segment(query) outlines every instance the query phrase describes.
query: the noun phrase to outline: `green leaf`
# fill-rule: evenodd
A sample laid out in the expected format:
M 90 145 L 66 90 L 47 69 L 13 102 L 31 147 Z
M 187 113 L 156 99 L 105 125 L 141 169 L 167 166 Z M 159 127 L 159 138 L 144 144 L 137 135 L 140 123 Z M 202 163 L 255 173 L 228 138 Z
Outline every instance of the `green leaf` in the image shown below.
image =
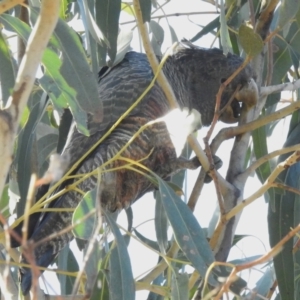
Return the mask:
M 247 237 L 252 236 L 250 235 L 241 235 L 235 234 L 233 239 L 232 246 L 236 245 L 238 242 Z
M 252 132 L 253 144 L 254 151 L 256 159 L 258 159 L 268 154 L 266 128 L 267 127 L 263 126 Z M 256 173 L 261 183 L 264 183 L 271 173 L 272 169 L 269 161 L 267 161 L 258 168 L 256 169 Z M 265 195 L 264 195 L 267 202 L 269 202 L 269 199 L 274 199 L 274 189 L 270 188 Z
M 269 228 L 270 244 L 272 248 L 275 245 L 285 236 L 290 232 L 290 229 L 297 225 L 299 221 L 299 217 L 295 218 L 295 208 L 296 202 L 300 202 L 299 195 L 289 191 L 284 191 L 284 193 L 276 193 L 273 202 L 273 206 L 269 203 L 268 224 Z M 294 299 L 294 293 L 299 291 L 296 288 L 294 291 L 296 279 L 295 275 L 297 276 L 298 272 L 297 267 L 300 264 L 299 255 L 293 256 L 293 241 L 291 238 L 284 246 L 282 250 L 274 259 L 274 264 L 278 285 L 282 300 Z M 300 173 L 300 163 L 298 163 L 293 165 L 278 176 L 278 180 L 294 188 L 299 189 L 300 185 L 299 181 Z M 284 146 L 286 147 L 300 143 L 300 122 L 289 134 Z M 280 155 L 278 163 L 283 162 L 290 154 Z M 275 211 L 271 208 L 275 206 Z M 296 298 L 300 295 L 296 295 Z
M 227 262 L 233 264 L 235 265 L 238 265 L 248 263 L 253 261 L 257 259 L 262 257 L 263 253 L 262 255 L 259 255 L 251 256 L 239 259 L 234 259 Z
M 101 256 L 101 252 L 98 241 L 94 241 L 93 247 L 91 251 L 89 249 L 89 253 L 87 252 L 91 242 L 87 243 L 83 251 L 85 259 L 87 259 L 87 261 L 85 269 L 85 273 L 87 278 L 86 283 L 86 288 L 88 291 L 92 290 L 94 286 L 98 276 L 99 271 L 101 267 L 102 258 Z
M 260 36 L 256 33 L 255 33 L 253 29 L 243 24 L 243 25 L 240 26 L 239 31 L 238 33 L 240 42 L 247 55 L 251 56 L 252 57 L 258 55 L 262 50 L 264 45 L 262 40 Z
M 103 258 L 101 261 L 101 265 L 99 262 L 99 267 L 100 269 L 98 273 L 97 279 L 92 291 L 91 294 L 90 300 L 110 300 L 109 295 L 109 288 L 108 283 L 109 277 L 108 264 L 110 253 L 109 251 L 106 255 L 102 249 L 103 253 Z
M 37 142 L 38 158 L 37 156 L 38 161 L 39 171 L 39 176 L 41 177 L 47 169 L 48 167 L 48 163 L 50 155 L 55 152 L 57 145 L 58 135 L 56 134 L 45 134 L 47 135 L 41 137 Z
M 159 56 L 163 55 L 162 54 L 161 49 L 162 44 L 164 40 L 164 31 L 162 27 L 156 22 L 152 20 L 149 22 L 150 33 L 152 33 L 151 42 L 152 47 L 155 54 Z
M 168 233 L 167 235 L 168 227 L 168 220 L 165 212 L 163 208 L 159 192 L 155 191 L 155 197 L 156 201 L 155 208 L 155 229 L 157 241 L 159 248 L 162 253 L 166 253 L 166 252 L 168 245 Z
M 298 11 L 300 6 L 300 2 L 297 0 L 282 0 L 281 3 L 281 5 L 279 7 L 279 12 L 278 27 L 282 29 L 285 26 L 293 19 Z
M 111 60 L 110 64 L 112 65 L 115 59 L 117 51 L 117 43 L 119 24 L 119 18 L 121 7 L 121 0 L 101 0 L 95 2 L 96 20 L 97 24 L 108 41 L 107 53 Z
M 0 201 L 0 211 L 1 215 L 5 218 L 8 218 L 10 216 L 9 205 L 9 197 L 8 192 L 9 188 L 8 184 L 4 186 L 2 194 Z
M 205 26 L 203 29 L 192 38 L 189 40 L 192 42 L 194 42 L 201 38 L 203 36 L 214 31 L 215 29 L 219 27 L 220 23 L 220 20 L 218 16 L 217 18 L 216 18 Z
M 128 3 L 126 3 L 122 2 L 121 5 L 121 10 L 124 11 L 130 15 L 132 16 L 136 15 L 134 14 L 134 10 L 133 6 Z
M 98 277 L 97 278 L 96 283 L 93 288 L 91 295 L 90 300 L 109 300 L 109 294 L 108 277 L 109 277 L 107 273 L 106 267 L 107 266 L 102 263 L 101 269 L 98 273 Z
M 176 272 L 175 274 L 173 273 L 172 272 L 171 289 L 171 299 L 174 300 L 184 300 L 189 299 L 189 289 L 188 285 L 189 281 L 189 277 L 187 273 L 180 273 Z
M 110 296 L 110 300 L 122 300 L 135 299 L 135 285 L 134 281 L 131 267 L 130 258 L 128 254 L 126 244 L 123 237 L 120 232 L 115 222 L 112 218 L 109 213 L 103 211 L 106 221 L 110 227 L 113 234 L 115 238 L 115 245 L 111 252 L 109 260 L 109 276 Z
M 146 22 L 150 22 L 151 18 L 151 0 L 142 0 L 141 2 L 140 0 L 140 5 L 142 13 L 143 22 L 145 23 Z
M 158 243 L 155 241 L 153 241 L 147 238 L 143 235 L 139 233 L 136 229 L 133 229 L 133 230 L 137 237 L 139 239 L 144 243 L 148 245 L 150 247 L 156 250 L 157 251 L 159 251 Z
M 22 200 L 18 203 L 17 208 L 17 217 L 21 216 L 24 212 L 25 202 L 27 195 L 28 188 L 30 181 L 30 177 L 32 173 L 37 171 L 33 159 L 35 157 L 33 149 L 36 147 L 36 129 L 38 124 L 41 120 L 46 108 L 46 98 L 43 91 L 39 90 L 31 94 L 29 101 L 29 106 L 32 102 L 32 106 L 30 109 L 30 114 L 27 122 L 25 126 L 20 133 L 18 137 L 18 146 L 14 164 L 17 163 L 17 180 L 18 180 L 20 196 Z
M 88 136 L 88 132 L 86 122 L 87 118 L 85 112 L 91 112 L 94 116 L 94 121 L 102 121 L 102 103 L 99 98 L 97 81 L 89 69 L 84 52 L 78 38 L 73 30 L 60 19 L 54 33 L 55 38 L 52 38 L 50 44 L 54 48 L 59 47 L 63 55 L 63 62 L 59 59 L 57 54 L 52 50 L 46 49 L 43 56 L 42 63 L 46 69 L 46 73 L 40 82 L 44 90 L 49 94 L 57 109 L 64 108 L 69 105 L 72 112 L 79 131 Z M 6 29 L 17 33 L 22 38 L 25 43 L 28 40 L 31 30 L 29 26 L 17 18 L 12 17 L 8 15 L 1 15 L 0 20 L 4 25 Z M 32 14 L 37 16 L 37 12 L 33 10 Z M 56 37 L 60 42 L 60 46 L 57 42 Z
M 8 99 L 9 98 L 14 85 L 15 79 L 14 68 L 13 63 L 13 59 L 10 54 L 9 48 L 7 43 L 3 36 L 1 30 L 0 32 L 0 63 L 1 67 L 0 74 L 0 83 L 1 87 L 0 90 L 1 92 L 2 106 L 5 107 Z
M 83 221 L 81 219 L 96 207 L 96 200 L 97 190 L 96 188 L 86 193 L 81 201 L 74 211 L 72 220 L 72 224 L 76 224 L 78 222 L 80 223 L 73 229 L 73 233 L 75 237 L 85 240 L 89 240 L 92 237 L 97 220 L 95 213 Z
M 104 42 L 109 45 L 109 43 L 107 39 L 103 36 L 103 34 L 100 29 L 97 25 L 90 11 L 88 4 L 86 0 L 78 0 L 78 4 L 80 7 L 82 19 L 86 29 L 87 29 L 93 38 L 98 44 L 103 45 L 103 41 Z
M 228 30 L 228 28 L 225 15 L 225 10 L 223 0 L 221 0 L 221 4 L 220 21 L 220 34 L 221 42 L 224 54 L 227 55 L 229 52 L 232 53 L 232 46 Z
M 75 257 L 73 253 L 70 249 L 69 245 L 67 245 L 59 254 L 58 258 L 57 263 L 58 268 L 62 270 L 66 270 L 69 272 L 77 272 L 79 271 L 79 267 Z M 67 295 L 72 293 L 73 288 L 76 277 L 64 275 L 62 274 L 57 274 L 60 283 L 61 291 L 62 295 Z
M 4 14 L 0 15 L 0 20 L 6 30 L 14 32 L 26 43 L 29 37 L 31 30 L 31 29 L 27 24 L 23 22 L 19 19 L 14 17 L 7 14 Z
M 173 27 L 169 25 L 169 22 L 168 24 L 169 28 L 171 37 L 172 44 L 174 44 L 174 43 L 179 41 L 176 33 Z
M 214 256 L 207 241 L 202 229 L 191 211 L 168 185 L 160 178 L 156 176 L 159 186 L 159 190 L 161 194 L 161 200 L 169 221 L 173 229 L 176 240 L 182 250 L 202 277 L 205 276 L 208 268 L 214 261 Z M 212 276 L 209 276 L 208 282 L 214 286 L 217 284 L 215 280 Z
M 86 114 L 77 103 L 76 98 L 76 93 L 75 89 L 71 88 L 70 86 L 60 72 L 60 69 L 62 65 L 62 61 L 54 51 L 47 48 L 44 53 L 42 62 L 45 68 L 45 72 L 43 77 L 39 79 L 40 84 L 42 88 L 46 91 L 53 103 L 56 109 L 60 111 L 65 108 L 70 107 L 79 131 L 88 136 L 87 123 L 87 118 Z
M 117 52 L 113 65 L 116 65 L 121 62 L 126 54 L 130 49 L 130 44 L 132 40 L 133 36 L 133 32 L 130 30 L 131 31 L 127 31 L 121 28 L 119 31 L 117 42 Z
M 256 294 L 261 296 L 259 297 L 253 297 L 253 293 L 252 291 L 247 293 L 245 296 L 248 297 L 252 298 L 254 300 L 261 300 L 263 296 L 264 297 L 268 297 L 267 296 L 274 284 L 275 279 L 274 268 L 270 267 L 272 268 L 267 268 L 261 277 L 256 283 L 256 284 L 254 288 Z
M 97 81 L 90 69 L 86 59 L 86 56 L 79 39 L 75 32 L 66 23 L 59 19 L 54 32 L 55 36 L 60 42 L 60 49 L 62 52 L 62 65 L 60 69 L 61 74 L 65 79 L 69 86 L 76 91 L 76 101 L 82 110 L 93 114 L 93 122 L 101 122 L 103 117 L 102 113 L 103 111 L 102 103 L 99 96 Z

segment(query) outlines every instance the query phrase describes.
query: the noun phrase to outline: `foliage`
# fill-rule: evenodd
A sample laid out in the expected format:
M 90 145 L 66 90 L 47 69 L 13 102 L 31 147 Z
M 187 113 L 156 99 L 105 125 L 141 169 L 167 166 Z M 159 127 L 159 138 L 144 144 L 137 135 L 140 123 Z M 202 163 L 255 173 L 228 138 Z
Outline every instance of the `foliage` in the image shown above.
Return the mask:
M 299 104 L 289 104 L 289 110 L 279 110 L 281 90 L 294 90 L 292 102 L 298 101 L 300 45 L 299 41 L 300 23 L 299 1 L 250 1 L 242 0 L 210 5 L 212 10 L 217 9 L 217 17 L 200 29 L 194 24 L 198 31 L 190 40 L 201 45 L 202 39 L 208 34 L 214 35 L 214 42 L 226 52 L 231 51 L 250 60 L 257 75 L 257 83 L 260 93 L 255 112 L 244 102 L 243 111 L 247 116 L 231 129 L 220 132 L 210 144 L 213 155 L 224 140 L 236 135 L 226 179 L 214 176 L 217 193 L 211 197 L 219 200 L 221 214 L 219 222 L 213 220 L 207 230 L 201 227 L 193 212 L 196 200 L 193 193 L 186 206 L 181 198 L 185 173 L 176 174 L 170 184 L 155 175 L 151 179 L 157 183 L 154 226 L 155 240 L 151 240 L 132 227 L 133 215 L 130 208 L 126 211 L 128 224 L 127 230 L 117 223 L 115 216 L 105 215 L 105 222 L 101 223 L 102 218 L 96 203 L 97 191 L 93 190 L 86 194 L 73 215 L 73 224 L 80 224 L 72 230 L 77 239 L 78 249 L 68 248 L 61 252 L 56 262 L 58 266 L 57 274 L 62 294 L 89 295 L 90 299 L 134 299 L 136 290 L 149 290 L 148 299 L 218 299 L 225 293 L 232 293 L 246 299 L 299 299 L 299 262 L 298 239 L 291 230 L 299 225 L 299 142 Z M 133 33 L 138 33 L 133 3 L 116 0 L 62 0 L 59 20 L 41 60 L 41 65 L 18 127 L 12 155 L 13 159 L 0 202 L 1 222 L 11 221 L 13 229 L 22 219 L 44 207 L 40 201 L 30 209 L 26 208 L 32 192 L 30 185 L 32 172 L 41 177 L 47 171 L 50 154 L 56 152 L 60 153 L 66 140 L 71 123 L 70 111 L 79 131 L 86 136 L 92 134 L 87 125 L 87 113 L 91 112 L 99 122 L 102 118 L 101 96 L 97 91 L 97 75 L 101 67 L 117 65 L 130 48 Z M 0 79 L 2 107 L 10 105 L 9 98 L 13 91 L 19 67 L 18 57 L 30 39 L 33 27 L 40 13 L 38 1 L 30 0 L 27 7 L 29 14 L 18 4 L 0 15 Z M 237 214 L 246 206 L 263 194 L 269 205 L 268 221 L 271 250 L 262 257 L 250 257 L 225 264 L 231 247 L 246 236 L 234 236 L 234 228 L 238 221 Z M 152 47 L 157 55 L 163 55 L 166 45 L 161 46 L 168 35 L 172 43 L 178 40 L 176 32 L 166 20 L 177 16 L 164 14 L 164 6 L 173 5 L 169 2 L 144 0 L 141 4 L 143 21 L 148 21 Z M 148 274 L 137 280 L 133 277 L 128 244 L 133 239 L 157 255 L 158 262 Z M 280 136 L 284 148 L 291 147 L 289 152 L 283 149 L 272 153 L 268 141 L 281 118 L 288 116 L 289 130 L 287 137 Z M 240 271 L 253 268 L 262 263 L 269 266 L 264 267 L 254 289 L 249 289 Z M 263 186 L 243 202 L 243 191 L 247 180 L 252 174 L 254 170 Z M 5 287 L 4 272 L 6 261 L 0 260 L 0 287 L 4 294 L 7 289 L 16 296 L 14 287 Z M 18 261 L 5 241 L 5 231 L 1 232 L 0 240 L 3 245 L 3 254 L 10 254 L 15 266 Z M 85 275 L 80 271 L 81 261 L 75 262 L 80 250 L 85 257 L 84 268 Z M 195 14 L 200 17 L 200 12 L 194 11 L 187 14 L 183 9 L 177 14 L 183 17 Z M 8 278 L 13 282 L 18 269 L 5 269 L 14 276 Z M 127 22 L 120 22 L 120 15 L 131 19 Z M 16 38 L 20 46 L 15 56 Z M 277 245 L 289 233 L 289 238 Z M 209 133 L 206 140 L 209 147 Z M 274 265 L 271 260 L 275 254 Z M 0 2 L 0 13 L 3 8 Z

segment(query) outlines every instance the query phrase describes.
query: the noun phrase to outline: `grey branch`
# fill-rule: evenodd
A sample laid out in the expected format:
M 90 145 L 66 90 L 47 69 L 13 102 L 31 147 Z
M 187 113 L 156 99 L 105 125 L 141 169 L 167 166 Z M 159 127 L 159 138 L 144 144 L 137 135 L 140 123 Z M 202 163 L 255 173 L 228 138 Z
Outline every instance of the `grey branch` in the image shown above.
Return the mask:
M 300 79 L 297 80 L 289 83 L 285 83 L 277 85 L 265 87 L 261 87 L 260 93 L 260 97 L 264 97 L 271 94 L 278 93 L 282 91 L 293 91 L 299 88 L 300 88 Z

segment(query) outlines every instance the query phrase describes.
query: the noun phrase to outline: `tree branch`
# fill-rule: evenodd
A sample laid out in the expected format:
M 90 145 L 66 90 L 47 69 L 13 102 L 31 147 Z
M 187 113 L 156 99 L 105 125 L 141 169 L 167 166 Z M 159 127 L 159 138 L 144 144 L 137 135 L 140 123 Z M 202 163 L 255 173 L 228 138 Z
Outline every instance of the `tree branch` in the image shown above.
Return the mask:
M 280 84 L 278 85 L 263 87 L 261 87 L 260 94 L 261 97 L 265 97 L 271 94 L 278 93 L 284 91 L 293 91 L 300 88 L 300 79 L 297 80 L 293 82 Z
M 59 13 L 60 4 L 60 0 L 43 0 L 41 3 L 41 10 L 37 21 L 30 35 L 26 49 L 26 54 L 22 60 L 18 73 L 12 95 L 8 101 L 8 107 L 4 110 L 0 110 L 0 126 L 1 130 L 0 135 L 0 143 L 2 150 L 0 153 L 0 159 L 2 163 L 2 167 L 0 171 L 0 192 L 2 192 L 10 165 L 12 161 L 13 146 L 19 122 L 33 86 L 36 74 L 38 68 L 44 51 L 47 45 L 53 31 L 56 25 Z
M 289 167 L 298 162 L 299 162 L 300 154 L 300 150 L 299 150 L 295 152 L 284 161 L 277 165 L 277 166 L 267 179 L 265 183 L 254 193 L 249 197 L 244 200 L 238 205 L 231 210 L 226 216 L 226 220 L 229 220 L 237 214 L 245 207 L 254 201 L 259 197 L 263 195 L 272 185 L 272 184 L 281 172 L 285 170 Z
M 271 114 L 258 119 L 243 125 L 235 127 L 229 127 L 221 130 L 213 140 L 210 146 L 214 154 L 215 153 L 223 141 L 234 137 L 244 133 L 252 131 L 258 128 L 270 123 L 270 122 L 278 120 L 291 114 L 296 110 L 300 109 L 300 101 L 296 101 L 291 104 L 290 105 Z
M 0 14 L 1 14 L 10 9 L 19 4 L 21 4 L 26 0 L 4 0 L 0 2 Z
M 256 161 L 250 166 L 241 174 L 239 176 L 240 180 L 246 180 L 251 174 L 252 173 L 263 164 L 273 158 L 280 155 L 295 151 L 300 149 L 300 144 L 296 144 L 296 145 L 288 147 L 278 150 L 272 152 L 260 158 Z

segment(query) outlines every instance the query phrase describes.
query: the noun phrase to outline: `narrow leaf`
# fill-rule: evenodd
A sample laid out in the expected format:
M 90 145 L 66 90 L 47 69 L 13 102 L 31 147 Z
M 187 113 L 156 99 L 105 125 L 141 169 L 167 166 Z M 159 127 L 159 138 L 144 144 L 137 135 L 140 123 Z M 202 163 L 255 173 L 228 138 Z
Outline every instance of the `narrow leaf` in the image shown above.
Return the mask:
M 130 49 L 130 44 L 132 40 L 133 36 L 133 32 L 132 31 L 128 31 L 126 30 L 121 28 L 118 35 L 117 44 L 117 52 L 113 65 L 116 65 L 122 61 L 125 55 Z
M 167 232 L 168 228 L 168 222 L 166 214 L 163 208 L 159 192 L 155 192 L 155 197 L 156 201 L 155 208 L 155 228 L 156 236 L 160 251 L 165 254 L 168 246 L 168 236 Z
M 151 0 L 144 0 L 140 1 L 140 3 L 142 14 L 143 21 L 144 23 L 146 22 L 150 22 L 151 18 Z
M 232 46 L 228 30 L 228 28 L 225 15 L 224 1 L 222 0 L 221 0 L 221 4 L 220 21 L 220 35 L 223 51 L 226 56 L 229 52 L 232 53 Z
M 162 44 L 164 40 L 164 31 L 162 27 L 156 22 L 152 20 L 151 20 L 149 24 L 150 29 L 150 33 L 152 33 L 151 42 L 152 47 L 155 54 L 159 56 L 163 55 L 162 54 L 161 49 Z
M 166 183 L 157 176 L 156 175 L 159 185 L 159 190 L 161 194 L 161 200 L 170 223 L 172 227 L 178 244 L 185 254 L 203 278 L 206 275 L 207 269 L 210 264 L 214 262 L 214 256 L 203 232 L 195 217 L 186 205 Z M 209 283 L 214 286 L 217 284 L 213 277 L 209 275 Z
M 93 114 L 93 121 L 97 122 L 101 122 L 103 117 L 102 113 L 103 111 L 102 103 L 99 96 L 97 81 L 90 69 L 82 46 L 77 35 L 66 23 L 59 19 L 54 34 L 60 42 L 60 46 L 62 53 L 63 62 L 60 70 L 61 74 L 65 79 L 71 88 L 73 88 L 76 92 L 76 98 L 78 105 L 86 112 Z
M 0 67 L 1 65 L 0 74 L 0 82 L 1 86 L 0 91 L 1 91 L 0 100 L 2 103 L 2 107 L 5 107 L 14 85 L 15 79 L 13 63 L 13 59 L 10 53 L 8 45 L 5 40 L 3 36 L 1 30 L 0 33 Z
M 43 77 L 39 79 L 41 86 L 47 93 L 51 99 L 56 109 L 60 111 L 65 108 L 70 107 L 79 131 L 88 136 L 87 123 L 87 118 L 86 114 L 76 102 L 76 93 L 75 89 L 71 88 L 67 81 L 65 79 L 60 72 L 60 69 L 62 65 L 62 61 L 54 51 L 47 48 L 44 53 L 43 60 L 42 62 L 45 68 L 45 72 Z
M 257 281 L 255 286 L 254 289 L 246 294 L 246 299 L 248 295 L 248 297 L 252 297 L 253 300 L 261 300 L 263 296 L 264 297 L 268 297 L 267 296 L 274 284 L 275 280 L 275 274 L 274 269 L 272 266 L 271 268 L 267 268 L 259 280 Z M 260 296 L 254 297 L 253 296 L 253 292 Z
M 158 243 L 145 237 L 145 236 L 141 234 L 135 229 L 133 229 L 133 230 L 137 237 L 139 239 L 144 243 L 148 245 L 150 247 L 156 250 L 157 251 L 159 251 Z
M 107 52 L 113 65 L 117 51 L 117 42 L 119 26 L 119 18 L 121 7 L 121 0 L 102 0 L 100 1 L 96 1 L 95 5 L 96 15 L 96 20 L 97 24 L 108 41 L 108 45 Z
M 40 121 L 45 110 L 46 106 L 46 98 L 42 91 L 38 89 L 38 91 L 30 95 L 29 106 L 32 101 L 33 104 L 31 108 L 29 118 L 24 128 L 21 132 L 18 137 L 18 149 L 16 154 L 15 161 L 17 164 L 18 173 L 17 174 L 18 182 L 19 186 L 20 196 L 23 201 L 19 201 L 17 208 L 17 213 L 18 217 L 24 214 L 24 207 L 31 175 L 33 171 L 36 172 L 34 168 L 38 167 L 32 163 L 33 153 L 33 149 L 36 137 L 36 131 L 37 125 Z
M 284 193 L 276 193 L 273 205 L 275 206 L 275 212 L 272 208 L 271 204 L 269 204 L 268 222 L 271 248 L 280 241 L 280 240 L 290 232 L 290 228 L 296 227 L 295 220 L 295 203 L 300 200 L 298 195 L 290 191 L 284 191 Z M 274 264 L 278 285 L 282 300 L 294 299 L 295 275 L 299 272 L 296 270 L 299 263 L 299 256 L 293 256 L 293 241 L 291 238 L 284 246 L 282 250 L 274 259 Z M 278 177 L 278 179 L 288 185 L 299 190 L 300 162 L 292 166 L 283 172 Z M 283 147 L 294 145 L 300 142 L 300 122 L 297 126 L 293 126 L 294 130 L 291 130 Z M 283 161 L 291 154 L 286 154 L 279 157 L 278 163 Z
M 9 198 L 8 191 L 9 187 L 7 183 L 3 189 L 2 195 L 0 199 L 0 211 L 1 215 L 5 218 L 8 218 L 10 216 L 9 205 Z
M 83 198 L 79 204 L 76 208 L 73 214 L 72 223 L 74 224 L 79 223 L 73 230 L 73 234 L 78 238 L 85 240 L 89 240 L 91 238 L 95 228 L 97 219 L 95 214 L 92 215 L 83 221 L 81 219 L 96 207 L 96 201 L 97 189 L 93 189 L 85 194 Z
M 262 126 L 252 132 L 253 144 L 254 151 L 256 159 L 258 159 L 268 154 L 266 127 Z M 269 160 L 262 165 L 258 168 L 256 169 L 256 173 L 261 183 L 264 183 L 271 173 L 272 171 L 271 166 Z M 269 199 L 274 199 L 274 189 L 270 188 L 267 192 L 264 196 L 265 196 L 266 202 L 269 202 Z
M 171 289 L 171 299 L 174 300 L 184 300 L 189 299 L 189 292 L 188 294 L 189 288 L 188 286 L 189 278 L 188 274 L 184 273 L 174 273 L 172 274 Z
M 282 29 L 282 28 L 290 22 L 295 16 L 298 11 L 300 6 L 300 2 L 297 0 L 282 0 L 281 3 L 281 5 L 279 7 L 279 12 L 278 27 Z
M 67 245 L 60 253 L 58 257 L 57 264 L 58 268 L 62 270 L 66 270 L 69 272 L 75 272 L 79 271 L 79 267 L 75 257 L 73 253 L 70 249 L 69 245 Z M 61 291 L 62 295 L 67 295 L 72 293 L 73 287 L 75 281 L 75 277 L 61 274 L 57 274 L 60 283 Z
M 131 267 L 130 258 L 128 254 L 126 244 L 123 237 L 120 232 L 115 222 L 112 218 L 109 213 L 103 211 L 107 222 L 108 223 L 115 238 L 115 247 L 111 251 L 109 262 L 109 276 L 110 296 L 110 300 L 122 300 L 135 299 L 135 286 Z

